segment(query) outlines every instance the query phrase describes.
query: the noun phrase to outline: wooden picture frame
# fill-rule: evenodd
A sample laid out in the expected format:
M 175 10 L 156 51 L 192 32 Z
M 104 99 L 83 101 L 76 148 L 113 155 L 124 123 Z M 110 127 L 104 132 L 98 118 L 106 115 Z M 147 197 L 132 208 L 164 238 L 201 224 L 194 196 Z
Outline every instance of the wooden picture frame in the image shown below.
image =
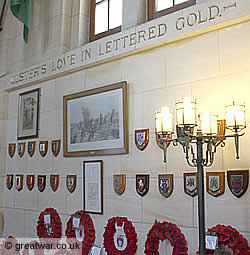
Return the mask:
M 79 157 L 86 156 L 107 155 L 124 154 L 128 153 L 128 121 L 127 98 L 127 81 L 123 81 L 118 83 L 70 95 L 64 96 L 63 101 L 63 134 L 64 138 L 63 145 L 63 153 L 65 157 Z
M 34 90 L 28 91 L 23 93 L 19 95 L 18 119 L 17 130 L 17 139 L 19 140 L 24 139 L 37 138 L 38 136 L 39 112 L 40 89 L 36 89 Z
M 94 161 L 84 161 L 83 164 L 83 207 L 85 212 L 88 213 L 99 214 L 103 214 L 103 161 L 101 160 L 98 160 Z

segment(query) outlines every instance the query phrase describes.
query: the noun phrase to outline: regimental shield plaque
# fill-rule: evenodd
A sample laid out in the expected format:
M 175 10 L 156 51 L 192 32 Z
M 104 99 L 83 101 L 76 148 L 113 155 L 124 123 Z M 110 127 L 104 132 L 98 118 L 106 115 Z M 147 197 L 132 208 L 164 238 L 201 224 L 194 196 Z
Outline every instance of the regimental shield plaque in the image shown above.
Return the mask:
M 246 191 L 248 187 L 249 181 L 249 170 L 235 170 L 233 171 L 227 171 L 227 179 L 228 185 L 231 191 L 236 197 L 240 198 Z
M 16 189 L 19 191 L 21 191 L 23 188 L 23 175 L 16 175 L 15 184 Z
M 119 175 L 113 175 L 113 183 L 114 191 L 117 193 L 115 194 L 122 195 L 124 193 L 126 186 L 126 176 L 125 174 L 121 174 Z
M 31 158 L 33 156 L 35 152 L 36 142 L 34 141 L 32 142 L 28 142 L 28 153 L 30 156 Z
M 162 149 L 163 149 L 164 145 L 163 147 L 163 143 L 161 139 L 162 139 L 163 135 L 159 134 L 156 134 L 156 142 L 158 146 Z M 172 135 L 168 135 L 167 138 L 167 139 L 171 139 L 172 137 Z M 167 148 L 168 148 L 171 142 L 168 142 L 167 144 Z
M 160 194 L 166 198 L 170 196 L 172 194 L 174 185 L 173 182 L 173 174 L 161 174 L 159 175 L 158 176 L 158 180 L 159 190 Z
M 50 175 L 50 183 L 51 187 L 54 192 L 58 189 L 59 183 L 59 175 Z
M 37 180 L 38 190 L 41 192 L 43 192 L 46 186 L 46 175 L 38 175 L 38 182 Z
M 137 148 L 142 151 L 146 148 L 149 142 L 149 129 L 143 129 L 139 130 L 135 130 L 135 143 Z
M 13 144 L 9 144 L 8 147 L 9 156 L 12 158 L 14 156 L 16 148 L 16 144 L 15 143 Z
M 47 155 L 48 147 L 48 141 L 40 141 L 39 146 L 39 151 L 42 157 L 45 157 L 46 153 Z
M 66 185 L 69 192 L 72 193 L 75 191 L 77 180 L 77 176 L 75 175 L 67 175 L 66 180 Z
M 11 190 L 13 186 L 13 175 L 6 175 L 6 185 L 9 190 Z
M 206 184 L 207 192 L 211 195 L 215 197 L 219 196 L 223 194 L 224 194 L 225 188 L 225 173 L 223 172 L 207 172 L 206 175 Z
M 25 150 L 25 143 L 18 143 L 18 155 L 21 157 L 23 157 Z
M 26 178 L 27 178 L 26 181 L 27 187 L 30 192 L 33 188 L 35 183 L 35 175 L 27 175 Z
M 51 144 L 51 146 L 52 152 L 55 157 L 57 157 L 60 151 L 61 140 L 53 140 Z
M 136 175 L 136 189 L 137 193 L 141 196 L 145 196 L 147 193 L 149 189 L 149 175 Z
M 197 173 L 195 172 L 191 172 L 193 173 L 184 173 L 184 192 L 189 195 L 192 196 L 196 196 L 198 194 L 197 181 Z

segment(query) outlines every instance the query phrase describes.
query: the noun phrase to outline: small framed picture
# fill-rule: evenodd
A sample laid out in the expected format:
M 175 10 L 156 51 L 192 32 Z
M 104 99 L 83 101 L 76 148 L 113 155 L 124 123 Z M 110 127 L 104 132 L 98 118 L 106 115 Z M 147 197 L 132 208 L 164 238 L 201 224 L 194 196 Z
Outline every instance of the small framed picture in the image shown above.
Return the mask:
M 24 139 L 37 138 L 38 136 L 38 132 L 39 110 L 39 100 L 40 90 L 36 89 L 31 91 L 25 92 L 19 95 L 19 99 L 18 120 L 18 125 L 17 136 L 18 140 Z
M 97 161 L 84 161 L 83 164 L 83 193 L 84 191 L 83 200 L 83 207 L 86 213 L 103 214 L 103 163 L 102 159 Z

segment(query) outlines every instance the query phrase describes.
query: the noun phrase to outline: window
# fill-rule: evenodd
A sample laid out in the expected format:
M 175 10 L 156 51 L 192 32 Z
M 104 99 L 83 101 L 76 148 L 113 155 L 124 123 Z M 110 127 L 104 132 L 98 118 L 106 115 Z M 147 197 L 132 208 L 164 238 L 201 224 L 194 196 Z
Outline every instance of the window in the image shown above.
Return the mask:
M 151 20 L 170 13 L 183 9 L 195 4 L 196 2 L 196 0 L 148 0 L 148 20 Z
M 116 33 L 121 31 L 122 19 L 122 0 L 91 0 L 90 13 L 90 41 L 94 41 L 95 40 L 111 34 Z

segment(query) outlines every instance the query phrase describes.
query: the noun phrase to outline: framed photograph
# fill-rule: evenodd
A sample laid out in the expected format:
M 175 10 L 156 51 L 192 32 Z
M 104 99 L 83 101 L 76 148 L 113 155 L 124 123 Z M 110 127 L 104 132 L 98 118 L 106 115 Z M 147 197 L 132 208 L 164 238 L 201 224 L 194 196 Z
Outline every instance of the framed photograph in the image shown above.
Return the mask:
M 85 212 L 90 213 L 99 214 L 103 214 L 103 163 L 102 159 L 97 161 L 84 161 L 83 164 L 83 207 L 85 211 Z
M 64 157 L 80 156 L 125 154 L 128 153 L 128 141 L 127 98 L 127 82 L 123 81 L 118 83 L 91 90 L 86 91 L 66 96 L 63 99 L 64 123 Z
M 27 139 L 34 138 L 38 137 L 39 105 L 39 102 L 40 90 L 36 89 L 31 91 L 25 92 L 19 95 L 19 99 L 18 118 L 18 124 L 17 137 L 19 140 L 22 139 Z

